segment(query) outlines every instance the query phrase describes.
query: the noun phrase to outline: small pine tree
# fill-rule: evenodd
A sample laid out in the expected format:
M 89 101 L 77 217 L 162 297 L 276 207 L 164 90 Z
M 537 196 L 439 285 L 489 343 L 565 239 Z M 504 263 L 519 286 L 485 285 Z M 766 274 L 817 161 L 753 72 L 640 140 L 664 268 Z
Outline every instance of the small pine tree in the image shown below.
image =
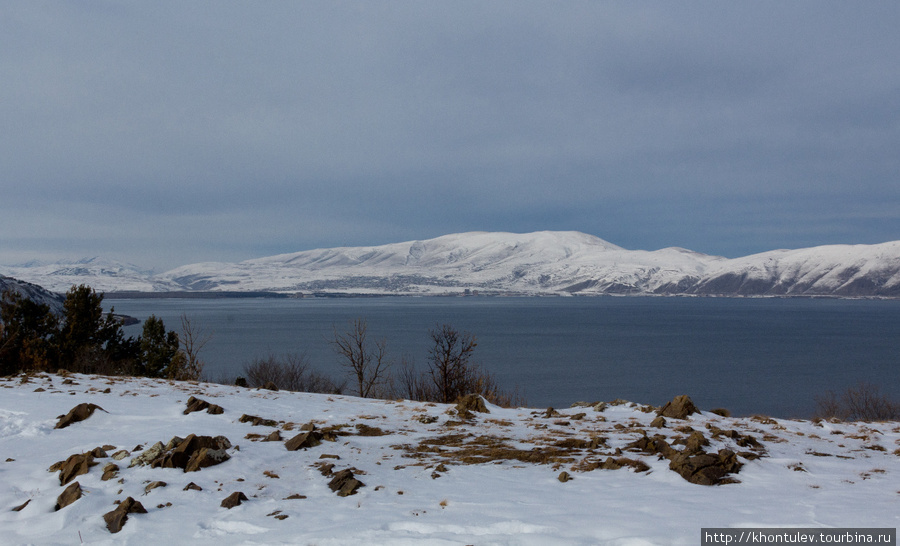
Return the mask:
M 164 322 L 152 314 L 144 323 L 140 343 L 140 366 L 142 375 L 153 377 L 166 377 L 175 376 L 173 362 L 180 353 L 178 335 L 173 331 L 166 332 Z M 175 361 L 175 367 L 179 365 L 179 361 Z

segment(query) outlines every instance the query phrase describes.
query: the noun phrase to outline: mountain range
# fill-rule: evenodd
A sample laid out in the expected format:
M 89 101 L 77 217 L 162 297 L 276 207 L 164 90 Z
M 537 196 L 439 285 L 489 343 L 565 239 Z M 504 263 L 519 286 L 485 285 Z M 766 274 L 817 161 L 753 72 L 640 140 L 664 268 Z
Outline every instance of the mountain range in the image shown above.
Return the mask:
M 0 273 L 61 292 L 76 284 L 87 284 L 102 292 L 272 292 L 292 294 L 482 295 L 601 295 L 605 294 L 662 295 L 891 297 L 900 297 L 900 241 L 871 245 L 831 245 L 792 250 L 777 250 L 731 259 L 674 247 L 651 251 L 625 249 L 592 235 L 576 232 L 539 232 L 524 234 L 493 232 L 469 232 L 422 240 L 366 247 L 345 247 L 304 251 L 231 263 L 211 262 L 186 265 L 157 275 L 135 267 L 94 257 L 73 263 L 33 263 L 0 268 Z

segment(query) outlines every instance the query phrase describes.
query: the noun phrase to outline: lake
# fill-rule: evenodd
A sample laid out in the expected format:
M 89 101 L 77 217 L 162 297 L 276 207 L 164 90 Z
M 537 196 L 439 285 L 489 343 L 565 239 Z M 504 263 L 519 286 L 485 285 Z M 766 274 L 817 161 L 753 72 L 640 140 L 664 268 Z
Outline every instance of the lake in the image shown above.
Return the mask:
M 142 320 L 153 314 L 163 319 L 168 329 L 179 331 L 182 313 L 212 337 L 200 355 L 207 363 L 204 375 L 213 379 L 239 376 L 246 362 L 271 354 L 306 353 L 313 368 L 338 378 L 344 372 L 328 341 L 335 327 L 342 332 L 356 317 L 367 320 L 370 336 L 387 339 L 388 350 L 397 363 L 405 353 L 424 368 L 429 346 L 428 329 L 446 323 L 476 336 L 475 360 L 507 387 L 517 387 L 532 407 L 566 407 L 577 401 L 610 401 L 617 398 L 659 405 L 679 394 L 688 394 L 701 409 L 724 407 L 736 415 L 765 414 L 781 417 L 809 417 L 815 409 L 814 397 L 829 390 L 839 391 L 863 381 L 879 384 L 884 394 L 900 398 L 900 301 L 817 299 L 630 297 L 553 298 L 453 297 L 383 297 L 367 298 L 104 299 L 105 306 Z M 141 326 L 129 326 L 125 335 L 140 335 Z

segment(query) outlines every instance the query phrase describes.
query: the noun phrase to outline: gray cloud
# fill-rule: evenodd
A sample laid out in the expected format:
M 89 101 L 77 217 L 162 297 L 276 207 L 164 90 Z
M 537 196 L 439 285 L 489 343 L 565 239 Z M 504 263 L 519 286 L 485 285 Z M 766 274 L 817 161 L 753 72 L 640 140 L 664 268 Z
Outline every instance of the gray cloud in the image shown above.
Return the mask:
M 416 2 L 367 3 L 101 2 L 9 2 L 0 7 L 0 123 L 0 184 L 0 264 L 35 257 L 99 254 L 162 268 L 200 260 L 234 260 L 319 246 L 373 244 L 467 230 L 577 229 L 635 249 L 681 245 L 703 252 L 735 255 L 778 247 L 896 239 L 900 222 L 900 158 L 900 45 L 897 4 L 885 1 L 853 6 L 835 2 L 734 4 L 477 2 L 442 5 Z

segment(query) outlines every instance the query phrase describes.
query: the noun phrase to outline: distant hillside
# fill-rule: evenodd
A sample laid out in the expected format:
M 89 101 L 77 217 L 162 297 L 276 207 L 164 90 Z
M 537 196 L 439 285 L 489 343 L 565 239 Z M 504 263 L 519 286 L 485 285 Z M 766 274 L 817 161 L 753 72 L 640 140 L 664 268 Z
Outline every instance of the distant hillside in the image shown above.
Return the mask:
M 183 266 L 159 275 L 143 274 L 134 268 L 88 263 L 13 269 L 17 276 L 58 290 L 83 282 L 103 291 L 129 291 L 152 292 L 183 291 L 439 295 L 473 293 L 489 295 L 591 295 L 614 294 L 647 295 L 900 297 L 900 241 L 871 245 L 834 245 L 795 250 L 779 250 L 733 259 L 707 255 L 680 248 L 668 248 L 652 251 L 628 250 L 596 237 L 578 232 L 540 232 L 525 234 L 473 232 L 371 247 L 347 247 L 311 250 L 232 263 L 201 263 Z
M 64 298 L 61 294 L 52 292 L 34 284 L 16 279 L 0 275 L 0 295 L 9 290 L 19 294 L 24 297 L 34 300 L 40 303 L 49 305 L 53 311 L 58 313 L 62 311 L 62 306 Z

